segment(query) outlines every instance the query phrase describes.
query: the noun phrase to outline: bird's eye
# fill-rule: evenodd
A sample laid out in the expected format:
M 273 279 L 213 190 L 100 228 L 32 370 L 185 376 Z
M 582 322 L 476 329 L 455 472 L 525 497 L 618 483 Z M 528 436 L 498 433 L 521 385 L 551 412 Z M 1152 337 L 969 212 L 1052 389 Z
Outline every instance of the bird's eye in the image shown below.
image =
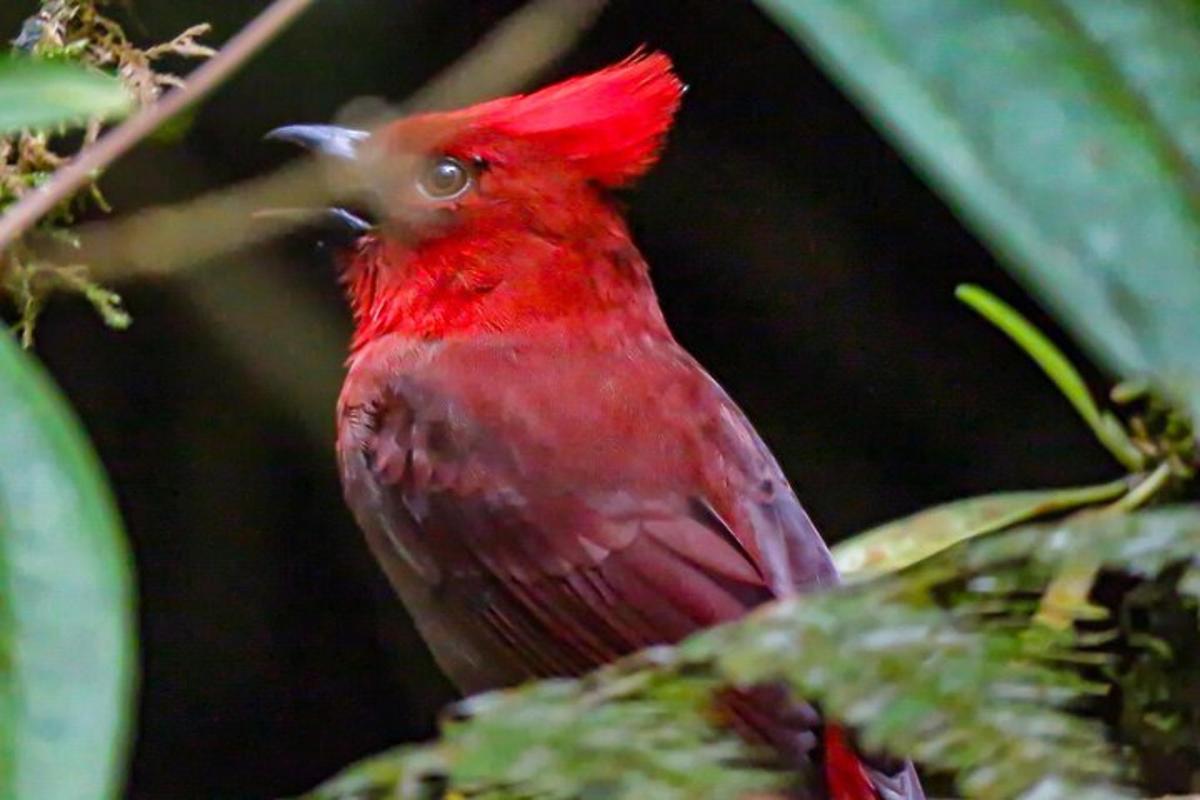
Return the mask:
M 425 169 L 418 179 L 417 184 L 421 192 L 429 198 L 435 200 L 447 200 L 456 198 L 466 192 L 471 187 L 472 179 L 469 169 L 457 159 L 447 156 L 432 161 Z

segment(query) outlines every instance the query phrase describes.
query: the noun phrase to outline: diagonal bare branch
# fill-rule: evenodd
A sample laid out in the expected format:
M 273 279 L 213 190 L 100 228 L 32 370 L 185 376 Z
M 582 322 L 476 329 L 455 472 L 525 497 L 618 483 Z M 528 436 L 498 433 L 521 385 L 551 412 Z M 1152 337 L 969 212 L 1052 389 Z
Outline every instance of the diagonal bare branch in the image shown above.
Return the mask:
M 9 246 L 59 204 L 89 182 L 94 175 L 122 156 L 171 117 L 210 93 L 268 43 L 312 4 L 315 0 L 276 0 L 271 5 L 229 41 L 216 56 L 195 70 L 184 87 L 168 93 L 162 100 L 140 111 L 92 145 L 86 148 L 70 163 L 58 170 L 53 178 L 38 190 L 29 194 L 0 218 L 0 251 Z
M 71 259 L 87 263 L 96 277 L 105 280 L 137 275 L 164 274 L 221 257 L 277 235 L 299 224 L 296 220 L 266 219 L 254 215 L 260 209 L 276 207 L 316 207 L 332 202 L 348 188 L 338 184 L 316 157 L 304 157 L 273 173 L 245 181 L 175 205 L 153 208 L 122 219 L 91 224 L 77 229 L 84 248 L 71 254 Z M 604 6 L 604 0 L 533 0 L 499 25 L 490 35 L 401 106 L 372 116 L 369 125 L 379 125 L 413 109 L 459 106 L 519 88 L 568 49 Z

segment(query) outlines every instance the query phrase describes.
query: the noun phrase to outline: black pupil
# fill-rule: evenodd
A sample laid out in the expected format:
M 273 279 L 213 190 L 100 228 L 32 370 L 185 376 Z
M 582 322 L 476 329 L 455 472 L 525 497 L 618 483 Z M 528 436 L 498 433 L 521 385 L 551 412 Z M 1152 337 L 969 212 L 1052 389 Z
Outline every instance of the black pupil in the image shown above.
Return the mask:
M 460 164 L 450 159 L 444 159 L 437 162 L 432 168 L 427 177 L 428 188 L 434 193 L 441 195 L 451 194 L 462 188 L 465 180 L 465 172 Z

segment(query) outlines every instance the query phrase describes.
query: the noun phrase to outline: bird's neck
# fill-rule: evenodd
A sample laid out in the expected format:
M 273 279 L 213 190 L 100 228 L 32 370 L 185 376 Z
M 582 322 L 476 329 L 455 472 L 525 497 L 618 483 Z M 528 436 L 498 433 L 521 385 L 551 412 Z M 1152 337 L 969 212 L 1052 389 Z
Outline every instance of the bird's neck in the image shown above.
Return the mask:
M 435 340 L 486 333 L 531 333 L 577 337 L 602 344 L 627 337 L 670 337 L 649 279 L 646 263 L 630 240 L 623 223 L 614 217 L 609 224 L 588 231 L 586 236 L 560 236 L 523 227 L 478 225 L 410 246 L 384 236 L 365 236 L 347 258 L 344 277 L 355 319 L 352 353 L 383 335 L 398 334 L 411 339 Z

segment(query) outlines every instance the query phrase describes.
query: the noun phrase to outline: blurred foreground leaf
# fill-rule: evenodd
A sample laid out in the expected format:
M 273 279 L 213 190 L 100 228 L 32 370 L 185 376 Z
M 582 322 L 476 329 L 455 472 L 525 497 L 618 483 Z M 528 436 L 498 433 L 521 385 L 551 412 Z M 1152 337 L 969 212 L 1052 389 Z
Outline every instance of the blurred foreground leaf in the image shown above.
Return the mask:
M 133 589 L 123 532 L 101 467 L 76 420 L 41 369 L 6 335 L 0 335 L 0 797 L 93 800 L 118 796 L 126 751 L 134 678 Z
M 779 787 L 796 778 L 754 762 L 752 747 L 712 724 L 712 697 L 718 685 L 711 674 L 680 674 L 683 666 L 674 653 L 664 652 L 661 664 L 656 651 L 648 651 L 580 680 L 547 680 L 514 690 L 478 695 L 459 704 L 454 715 L 470 719 L 446 722 L 442 744 L 423 748 L 403 748 L 356 765 L 310 795 L 311 800 L 343 800 L 366 797 L 423 798 L 429 787 L 444 784 L 471 798 L 530 798 L 568 800 L 593 794 L 614 800 L 688 800 L 699 797 L 732 800 Z
M 960 500 L 927 509 L 907 517 L 890 522 L 847 539 L 832 548 L 833 557 L 841 574 L 847 579 L 857 581 L 900 570 L 965 540 L 1000 530 L 1044 516 L 1088 505 L 1114 500 L 1128 490 L 1128 484 L 1123 480 L 1097 486 L 1002 493 Z
M 117 78 L 101 74 L 74 63 L 0 56 L 0 134 L 31 128 L 50 128 L 61 124 L 80 123 L 95 117 L 107 119 L 123 115 L 132 108 L 133 98 Z
M 749 784 L 772 777 L 739 754 L 739 742 L 705 735 L 695 711 L 718 687 L 782 681 L 855 729 L 864 745 L 913 756 L 930 769 L 952 773 L 966 797 L 1113 798 L 1133 796 L 1115 783 L 1123 769 L 1098 722 L 1078 713 L 1101 686 L 1081 680 L 1072 663 L 1098 664 L 1075 634 L 1027 627 L 1033 607 L 1027 599 L 1046 588 L 1065 563 L 1084 554 L 1101 566 L 1138 579 L 1153 579 L 1171 569 L 1180 591 L 1195 585 L 1200 563 L 1200 506 L 1182 506 L 1127 515 L 1084 515 L 1055 524 L 1030 526 L 959 544 L 900 574 L 766 606 L 744 620 L 695 635 L 677 647 L 654 648 L 578 680 L 551 681 L 478 697 L 460 705 L 438 744 L 394 751 L 351 769 L 312 795 L 316 798 L 418 798 L 431 787 L 461 790 L 472 797 L 502 798 L 637 797 L 735 797 Z M 656 726 L 673 727 L 677 718 L 684 731 L 645 735 Z M 591 747 L 601 748 L 596 763 L 585 757 Z M 1185 674 L 1179 687 L 1186 691 L 1193 681 Z M 934 598 L 953 599 L 945 609 Z
M 808 47 L 1013 270 L 1112 369 L 1125 376 L 1148 376 L 1200 418 L 1200 177 L 1200 18 L 1195 3 L 1179 0 L 757 0 L 761 6 Z

